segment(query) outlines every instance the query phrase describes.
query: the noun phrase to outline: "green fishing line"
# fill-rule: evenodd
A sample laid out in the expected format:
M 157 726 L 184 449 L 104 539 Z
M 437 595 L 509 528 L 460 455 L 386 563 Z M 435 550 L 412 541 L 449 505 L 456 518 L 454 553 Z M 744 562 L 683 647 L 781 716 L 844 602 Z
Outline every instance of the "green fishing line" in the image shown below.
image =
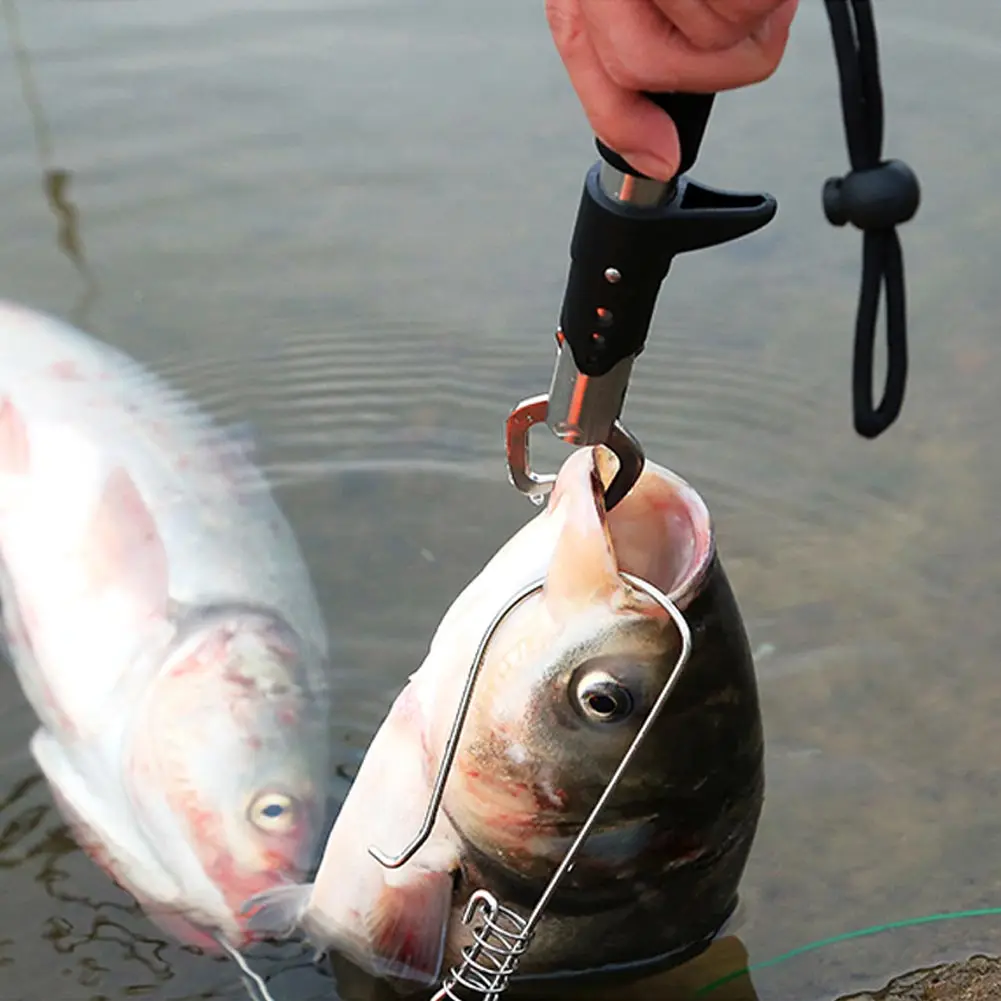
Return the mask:
M 772 958 L 748 965 L 723 976 L 696 991 L 694 997 L 702 997 L 730 982 L 754 971 L 777 965 L 808 952 L 839 943 L 874 935 L 884 932 L 922 925 L 965 918 L 993 916 L 1001 916 L 1001 907 L 940 913 L 885 923 L 813 941 Z

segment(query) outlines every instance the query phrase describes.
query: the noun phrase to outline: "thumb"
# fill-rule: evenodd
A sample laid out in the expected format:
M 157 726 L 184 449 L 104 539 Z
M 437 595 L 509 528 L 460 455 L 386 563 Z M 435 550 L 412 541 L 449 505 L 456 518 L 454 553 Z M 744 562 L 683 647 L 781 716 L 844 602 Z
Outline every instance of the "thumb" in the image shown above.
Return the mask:
M 546 0 L 546 15 L 555 44 L 592 129 L 599 139 L 626 160 L 632 167 L 653 178 L 666 181 L 674 176 L 680 164 L 681 151 L 677 131 L 670 117 L 643 95 L 618 85 L 607 73 L 591 40 L 578 0 Z

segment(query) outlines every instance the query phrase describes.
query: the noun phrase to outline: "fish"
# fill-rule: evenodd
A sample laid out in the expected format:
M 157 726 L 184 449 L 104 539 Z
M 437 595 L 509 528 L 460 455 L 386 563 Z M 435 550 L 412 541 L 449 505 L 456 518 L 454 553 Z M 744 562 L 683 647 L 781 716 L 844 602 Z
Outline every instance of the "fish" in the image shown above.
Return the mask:
M 146 915 L 175 940 L 215 954 L 241 948 L 251 940 L 239 906 L 248 895 L 303 878 L 316 861 L 328 827 L 327 785 L 332 751 L 328 726 L 333 694 L 328 631 L 297 540 L 253 460 L 248 439 L 212 421 L 196 404 L 125 353 L 49 314 L 0 300 L 0 623 L 8 660 L 39 723 L 29 748 L 71 833 L 90 858 L 139 903 Z
M 432 985 L 475 940 L 462 915 L 478 887 L 525 917 L 533 908 L 604 789 L 677 662 L 682 645 L 678 629 L 664 608 L 622 576 L 631 573 L 659 588 L 684 615 L 692 636 L 692 652 L 667 703 L 601 814 L 575 863 L 545 910 L 515 979 L 589 976 L 598 972 L 644 972 L 696 956 L 728 927 L 764 800 L 763 733 L 751 653 L 738 606 L 720 562 L 712 519 L 703 499 L 687 481 L 649 460 L 634 488 L 609 512 L 603 500 L 616 461 L 603 445 L 578 449 L 562 464 L 547 506 L 508 540 L 446 610 L 420 667 L 409 677 L 370 744 L 334 824 L 314 880 L 258 893 L 246 903 L 251 929 L 268 939 L 301 938 L 406 992 Z M 420 829 L 468 673 L 489 625 L 513 597 L 538 580 L 544 585 L 503 617 L 485 652 L 462 735 L 430 837 L 402 867 L 384 869 L 368 849 L 399 853 Z

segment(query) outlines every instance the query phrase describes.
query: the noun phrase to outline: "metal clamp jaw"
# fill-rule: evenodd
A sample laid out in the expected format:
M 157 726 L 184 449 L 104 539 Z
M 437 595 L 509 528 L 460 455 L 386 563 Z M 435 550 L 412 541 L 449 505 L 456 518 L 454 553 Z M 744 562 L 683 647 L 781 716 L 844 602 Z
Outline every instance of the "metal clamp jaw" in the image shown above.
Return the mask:
M 571 261 L 557 335 L 557 357 L 549 393 L 522 400 L 507 418 L 506 439 L 509 480 L 536 503 L 543 503 L 556 477 L 531 470 L 527 436 L 532 425 L 544 422 L 554 435 L 572 445 L 605 444 L 616 453 L 621 466 L 605 497 L 609 510 L 628 493 L 643 469 L 643 449 L 620 421 L 634 360 L 643 350 L 660 287 L 677 254 L 726 243 L 764 227 L 778 211 L 775 199 L 767 194 L 745 194 L 723 191 L 694 182 L 686 173 L 694 161 L 715 95 L 650 95 L 674 120 L 683 144 L 680 174 L 666 183 L 642 175 L 598 141 L 601 158 L 587 173 L 570 248 Z

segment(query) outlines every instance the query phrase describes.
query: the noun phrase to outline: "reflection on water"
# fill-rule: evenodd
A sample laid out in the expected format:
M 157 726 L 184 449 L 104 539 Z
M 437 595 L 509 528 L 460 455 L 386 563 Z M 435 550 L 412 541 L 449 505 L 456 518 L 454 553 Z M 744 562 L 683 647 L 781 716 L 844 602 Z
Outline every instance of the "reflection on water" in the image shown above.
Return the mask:
M 504 483 L 501 422 L 515 400 L 546 388 L 578 189 L 594 150 L 534 0 L 471 5 L 460 0 L 281 0 L 3 3 L 10 58 L 0 64 L 0 294 L 66 315 L 166 373 L 227 420 L 252 423 L 258 450 L 309 556 L 340 659 L 354 684 L 338 717 L 339 792 L 454 594 L 533 510 Z M 993 763 L 1001 709 L 999 581 L 1001 294 L 996 265 L 1001 207 L 994 194 L 1001 156 L 994 95 L 1001 84 L 1001 7 L 983 0 L 948 7 L 930 0 L 880 0 L 878 8 L 888 119 L 886 146 L 917 169 L 925 193 L 920 215 L 901 231 L 907 263 L 912 363 L 906 411 L 882 440 L 862 443 L 851 431 L 849 373 L 858 263 L 858 235 L 830 229 L 819 208 L 822 179 L 845 169 L 835 71 L 822 6 L 804 2 L 786 64 L 768 84 L 718 100 L 698 171 L 705 183 L 776 193 L 780 216 L 760 235 L 674 264 L 625 412 L 652 457 L 684 474 L 702 491 L 716 516 L 722 554 L 756 650 L 767 739 L 765 812 L 743 888 L 747 922 L 693 967 L 623 989 L 573 988 L 572 997 L 665 998 L 750 964 L 752 972 L 705 996 L 809 1001 L 880 986 L 899 971 L 996 948 L 999 918 L 956 919 L 848 939 L 768 965 L 797 947 L 847 931 L 931 914 L 998 906 L 1001 780 Z M 1 675 L 0 960 L 5 993 L 22 1001 L 150 996 L 165 1000 L 244 997 L 235 968 L 162 941 L 138 911 L 70 842 L 26 749 L 34 723 L 11 676 Z M 300 945 L 261 949 L 254 959 L 279 1001 L 332 997 L 332 980 Z M 559 461 L 557 444 L 537 444 L 539 465 Z M 374 988 L 341 978 L 345 997 Z
M 79 213 L 68 195 L 72 172 L 54 165 L 53 139 L 33 73 L 31 55 L 22 34 L 18 0 L 2 0 L 5 25 L 13 62 L 16 68 L 24 103 L 30 117 L 39 161 L 41 166 L 43 191 L 57 221 L 57 244 L 77 269 L 84 284 L 82 295 L 71 317 L 77 324 L 85 327 L 87 322 L 87 309 L 98 288 L 85 258 L 80 232 Z

